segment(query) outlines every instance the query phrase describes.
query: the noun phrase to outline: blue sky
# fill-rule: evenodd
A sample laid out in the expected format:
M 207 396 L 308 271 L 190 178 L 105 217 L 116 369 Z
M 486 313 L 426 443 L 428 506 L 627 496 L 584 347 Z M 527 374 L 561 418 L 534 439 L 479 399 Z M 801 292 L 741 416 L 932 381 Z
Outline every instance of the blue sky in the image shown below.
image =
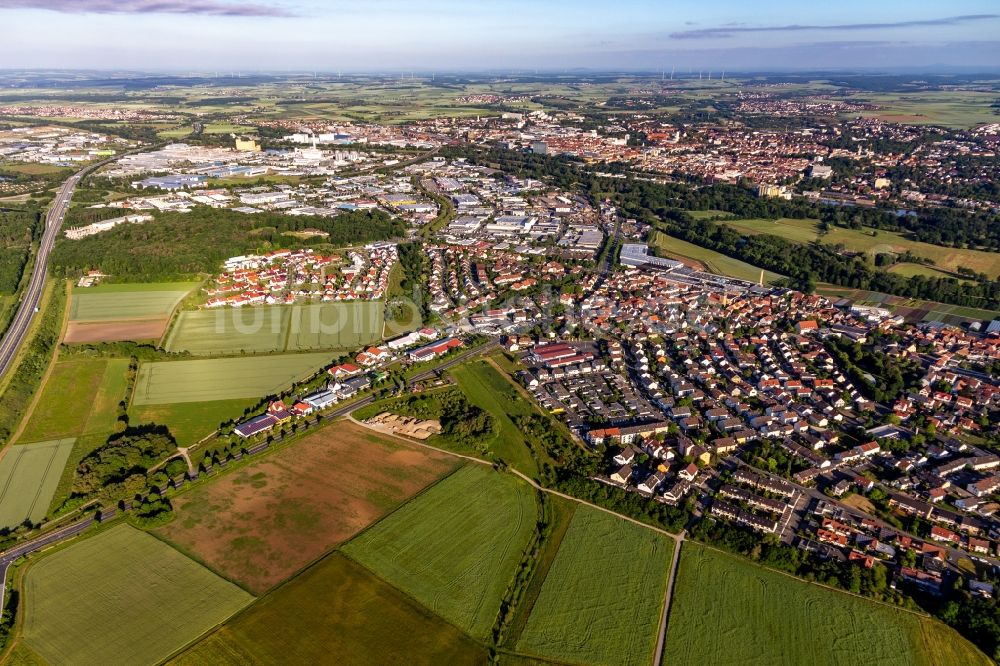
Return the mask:
M 358 71 L 593 68 L 598 69 L 718 69 L 889 68 L 945 65 L 1000 68 L 1000 4 L 986 0 L 901 0 L 820 2 L 777 0 L 599 0 L 365 0 L 252 0 L 0 0 L 0 67 L 190 70 L 281 70 Z

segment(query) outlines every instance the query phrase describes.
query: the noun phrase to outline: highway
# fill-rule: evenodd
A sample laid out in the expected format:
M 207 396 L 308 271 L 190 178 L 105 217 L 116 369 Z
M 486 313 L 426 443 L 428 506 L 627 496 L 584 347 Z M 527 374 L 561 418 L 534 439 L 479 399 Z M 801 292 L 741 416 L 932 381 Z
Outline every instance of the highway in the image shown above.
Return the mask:
M 114 160 L 117 156 L 88 166 L 73 175 L 63 183 L 46 215 L 44 231 L 34 261 L 33 271 L 29 283 L 23 293 L 19 307 L 0 344 L 0 377 L 4 376 L 11 367 L 27 335 L 31 322 L 39 307 L 46 279 L 49 256 L 62 224 L 64 216 L 70 205 L 75 187 L 88 173 Z

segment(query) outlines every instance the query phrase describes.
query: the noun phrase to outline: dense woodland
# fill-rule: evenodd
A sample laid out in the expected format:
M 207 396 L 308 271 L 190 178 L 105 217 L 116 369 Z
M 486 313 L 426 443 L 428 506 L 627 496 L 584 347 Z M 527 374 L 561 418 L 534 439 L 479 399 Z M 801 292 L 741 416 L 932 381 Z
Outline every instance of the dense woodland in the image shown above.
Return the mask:
M 30 257 L 31 245 L 41 231 L 41 213 L 35 209 L 25 211 L 0 211 L 0 294 L 12 294 L 16 292 L 25 267 Z
M 609 199 L 618 205 L 625 215 L 647 223 L 667 234 L 790 277 L 792 286 L 808 291 L 820 282 L 966 306 L 1000 309 L 1000 281 L 985 281 L 967 285 L 952 278 L 916 276 L 909 278 L 879 270 L 864 257 L 844 256 L 823 243 L 800 244 L 772 235 L 745 236 L 725 225 L 706 220 L 694 220 L 686 210 L 722 210 L 744 218 L 817 218 L 826 223 L 852 227 L 866 226 L 912 232 L 914 236 L 925 235 L 927 240 L 950 238 L 957 244 L 966 243 L 1000 249 L 1000 225 L 982 216 L 948 209 L 930 209 L 914 217 L 877 209 L 822 205 L 799 199 L 791 201 L 756 197 L 748 187 L 721 184 L 698 187 L 683 183 L 655 183 L 648 180 L 600 178 L 592 174 L 575 161 L 497 149 L 485 152 L 471 151 L 459 152 L 477 163 L 496 166 L 513 175 L 545 179 L 563 188 L 577 187 L 587 192 L 594 201 Z
M 190 212 L 158 214 L 155 220 L 141 224 L 122 224 L 109 231 L 78 240 L 60 239 L 51 256 L 55 274 L 74 275 L 90 269 L 100 269 L 118 281 L 150 281 L 174 279 L 218 270 L 222 261 L 231 256 L 283 248 L 315 247 L 320 250 L 399 237 L 406 231 L 404 225 L 381 211 L 358 211 L 346 212 L 334 218 L 314 216 L 293 216 L 269 213 L 247 214 L 199 206 Z M 327 232 L 329 237 L 316 236 L 304 239 L 285 234 L 308 228 Z

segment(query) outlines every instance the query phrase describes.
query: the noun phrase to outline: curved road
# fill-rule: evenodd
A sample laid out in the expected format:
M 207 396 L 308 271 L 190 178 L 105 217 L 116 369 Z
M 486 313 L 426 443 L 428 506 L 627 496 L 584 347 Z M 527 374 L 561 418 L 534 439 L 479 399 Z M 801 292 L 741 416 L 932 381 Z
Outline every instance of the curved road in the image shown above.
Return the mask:
M 69 207 L 75 187 L 88 173 L 120 157 L 119 155 L 88 166 L 76 173 L 63 183 L 46 215 L 44 230 L 35 260 L 30 281 L 24 292 L 17 312 L 0 343 L 0 378 L 7 373 L 26 337 L 32 320 L 39 306 L 46 278 L 49 255 L 61 227 L 64 216 Z

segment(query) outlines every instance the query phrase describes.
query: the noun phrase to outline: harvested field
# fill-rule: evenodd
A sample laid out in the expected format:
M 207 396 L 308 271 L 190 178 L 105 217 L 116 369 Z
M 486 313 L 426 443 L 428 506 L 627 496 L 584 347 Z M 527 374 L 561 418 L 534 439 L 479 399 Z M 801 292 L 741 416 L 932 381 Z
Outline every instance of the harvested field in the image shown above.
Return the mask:
M 440 664 L 485 665 L 489 659 L 483 647 L 356 563 L 338 553 L 334 553 L 265 597 L 171 662 L 175 666 L 270 664 L 286 663 L 305 664 L 329 663 L 333 655 L 337 664 L 365 666 L 372 663 L 434 666 Z
M 498 473 L 485 466 L 470 463 L 367 530 L 342 548 L 348 555 L 474 638 L 486 639 L 495 621 L 503 595 L 514 575 L 537 519 L 537 508 L 533 490 L 524 482 L 510 475 Z
M 655 648 L 673 545 L 669 537 L 582 504 L 576 511 L 517 645 L 517 652 L 573 663 L 602 664 L 648 664 Z
M 864 662 L 899 666 L 952 664 L 985 665 L 991 662 L 971 644 L 940 622 L 811 584 L 761 567 L 745 559 L 705 548 L 689 541 L 683 547 L 671 606 L 663 664 L 695 663 L 719 665 L 772 664 L 799 664 L 840 665 L 857 664 L 861 654 Z
M 146 284 L 113 284 L 74 289 L 70 304 L 69 321 L 120 321 L 136 319 L 167 317 L 186 294 L 196 287 L 197 283 L 150 283 Z
M 0 461 L 0 527 L 14 527 L 29 518 L 34 522 L 39 522 L 45 517 L 74 443 L 73 438 L 15 446 L 7 450 Z
M 270 356 L 142 363 L 139 368 L 132 404 L 137 405 L 198 402 L 260 397 L 279 392 L 294 382 L 307 377 L 330 361 L 330 355 L 325 353 Z
M 29 568 L 24 579 L 25 598 L 23 636 L 28 645 L 50 663 L 63 665 L 122 664 L 156 664 L 251 602 L 253 597 L 150 535 L 122 524 L 40 559 Z
M 119 402 L 125 397 L 129 362 L 125 359 L 79 358 L 69 357 L 57 362 L 43 388 L 39 399 L 19 440 L 29 442 L 99 433 L 110 434 L 114 431 Z
M 175 500 L 177 515 L 174 521 L 156 530 L 157 534 L 253 593 L 262 593 L 281 582 L 458 466 L 456 458 L 389 439 L 348 422 L 337 422 L 246 467 L 189 491 Z
M 156 319 L 149 319 L 112 322 L 68 322 L 63 342 L 73 344 L 101 342 L 159 340 L 163 334 L 169 321 L 167 317 Z

